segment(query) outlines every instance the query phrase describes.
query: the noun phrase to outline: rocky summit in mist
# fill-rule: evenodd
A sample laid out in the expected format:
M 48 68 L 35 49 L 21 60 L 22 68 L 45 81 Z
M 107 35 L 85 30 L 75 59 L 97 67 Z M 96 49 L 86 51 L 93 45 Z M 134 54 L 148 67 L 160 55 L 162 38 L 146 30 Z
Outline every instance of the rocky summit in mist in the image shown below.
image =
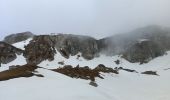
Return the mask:
M 55 99 L 64 100 L 103 100 L 137 100 L 141 98 L 140 100 L 170 100 L 169 76 L 170 66 L 169 67 L 170 57 L 170 31 L 168 28 L 164 28 L 157 26 L 149 26 L 147 27 L 143 27 L 127 33 L 114 35 L 100 39 L 96 39 L 92 37 L 82 35 L 66 34 L 61 34 L 39 35 L 29 32 L 23 32 L 10 35 L 4 38 L 4 40 L 0 42 L 0 100 L 24 100 L 35 100 L 39 99 L 44 100 L 57 100 Z
M 25 50 L 22 52 L 28 64 L 38 64 L 45 60 L 49 60 L 50 61 L 54 60 L 54 55 L 56 54 L 56 50 L 60 52 L 63 57 L 68 58 L 71 56 L 74 56 L 79 53 L 81 53 L 81 56 L 86 59 L 90 60 L 101 55 L 99 54 L 104 54 L 110 56 L 116 55 L 120 55 L 124 58 L 130 62 L 135 63 L 135 62 L 146 63 L 151 60 L 157 57 L 164 55 L 166 51 L 170 50 L 170 31 L 166 29 L 164 29 L 158 26 L 147 26 L 149 27 L 140 28 L 128 33 L 124 34 L 120 34 L 112 36 L 97 40 L 97 39 L 87 36 L 76 35 L 70 34 L 62 34 L 40 35 L 32 35 L 34 34 L 30 32 L 26 32 L 15 34 L 10 35 L 6 37 L 5 36 L 4 42 L 8 43 L 7 47 L 2 41 L 1 44 L 0 51 L 5 52 L 3 53 L 9 52 L 8 56 L 6 55 L 1 55 L 1 61 L 8 60 L 5 62 L 9 62 L 16 57 L 13 56 L 15 48 L 15 47 L 9 45 L 11 44 L 26 40 L 27 39 L 32 37 L 33 38 L 29 43 L 29 44 L 24 46 Z M 18 50 L 21 51 L 23 50 Z

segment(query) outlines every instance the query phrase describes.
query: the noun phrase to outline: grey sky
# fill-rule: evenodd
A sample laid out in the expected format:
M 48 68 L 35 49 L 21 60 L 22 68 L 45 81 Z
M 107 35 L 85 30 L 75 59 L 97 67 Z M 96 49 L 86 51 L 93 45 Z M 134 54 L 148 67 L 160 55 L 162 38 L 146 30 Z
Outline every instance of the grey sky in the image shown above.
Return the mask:
M 114 34 L 125 32 L 132 30 L 138 27 L 141 27 L 152 24 L 155 24 L 163 26 L 170 26 L 169 17 L 170 19 L 170 0 L 0 0 L 0 29 L 1 39 L 6 35 L 13 33 L 21 32 L 26 31 L 30 31 L 36 34 L 53 33 L 66 33 L 79 34 L 88 35 L 100 38 L 101 37 L 108 36 Z

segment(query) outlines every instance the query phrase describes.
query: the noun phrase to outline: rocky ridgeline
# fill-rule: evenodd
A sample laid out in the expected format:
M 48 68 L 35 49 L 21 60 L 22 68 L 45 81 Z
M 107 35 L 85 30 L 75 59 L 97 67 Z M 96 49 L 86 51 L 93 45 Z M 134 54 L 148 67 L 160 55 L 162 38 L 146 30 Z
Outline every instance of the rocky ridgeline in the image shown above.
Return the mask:
M 17 57 L 17 55 L 21 55 L 24 51 L 13 46 L 9 44 L 4 42 L 0 42 L 0 64 L 3 63 L 1 64 L 6 64 L 16 59 Z
M 3 40 L 7 42 L 8 43 L 13 43 L 17 42 L 22 41 L 28 38 L 33 37 L 32 41 L 26 46 L 25 47 L 24 57 L 26 58 L 28 63 L 38 64 L 43 61 L 45 60 L 49 60 L 50 61 L 54 60 L 54 55 L 56 54 L 56 50 L 60 52 L 62 56 L 66 57 L 64 58 L 69 58 L 70 55 L 73 56 L 79 53 L 83 54 L 81 56 L 88 60 L 90 60 L 94 58 L 99 56 L 99 52 L 105 54 L 109 56 L 116 55 L 123 55 L 122 57 L 129 61 L 133 63 L 138 62 L 142 63 L 146 63 L 152 59 L 156 57 L 164 55 L 166 51 L 170 50 L 170 32 L 162 29 L 160 27 L 156 26 L 151 26 L 149 27 L 141 28 L 126 34 L 120 34 L 98 40 L 95 39 L 91 37 L 85 36 L 67 34 L 63 34 L 53 35 L 55 34 L 47 35 L 42 35 L 34 36 L 32 33 L 28 32 L 21 33 L 15 34 L 8 36 Z
M 10 35 L 5 37 L 3 41 L 7 43 L 12 44 L 14 43 L 23 41 L 28 39 L 29 38 L 30 38 L 34 36 L 33 33 L 29 32 L 23 32 L 21 33 L 12 34 Z
M 56 54 L 56 50 L 58 50 L 65 58 L 69 58 L 70 55 L 74 56 L 75 55 L 79 53 L 79 52 L 82 53 L 82 57 L 89 60 L 93 59 L 99 53 L 98 48 L 98 46 L 96 40 L 90 37 L 84 36 L 72 35 L 64 34 L 60 34 L 58 35 L 44 35 L 34 36 L 33 40 L 26 46 L 25 47 L 25 51 L 24 55 L 27 60 L 28 63 L 39 64 L 41 61 L 46 60 L 50 60 L 48 61 L 54 60 L 54 55 Z

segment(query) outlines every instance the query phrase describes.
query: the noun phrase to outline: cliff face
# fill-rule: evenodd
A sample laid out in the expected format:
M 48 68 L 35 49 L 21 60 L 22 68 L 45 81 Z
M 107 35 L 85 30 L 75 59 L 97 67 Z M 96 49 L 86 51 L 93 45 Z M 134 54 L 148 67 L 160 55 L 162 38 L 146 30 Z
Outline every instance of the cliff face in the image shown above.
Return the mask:
M 129 61 L 133 63 L 138 62 L 142 63 L 140 64 L 146 63 L 155 58 L 159 56 L 161 56 L 165 54 L 165 49 L 162 48 L 157 44 L 151 41 L 147 40 L 143 41 L 140 41 L 137 43 L 128 48 L 128 50 L 125 50 L 127 51 L 123 53 L 123 58 L 124 58 Z
M 31 42 L 30 40 L 30 43 L 26 46 L 25 47 L 24 57 L 26 58 L 27 63 L 32 64 L 38 64 L 44 60 L 48 60 L 50 61 L 54 60 L 54 55 L 56 52 L 54 46 L 54 44 L 49 37 L 50 36 L 35 36 Z
M 24 32 L 22 33 L 11 34 L 11 35 L 5 37 L 4 40 L 4 42 L 11 44 L 18 42 L 24 41 L 25 40 L 29 38 L 35 36 L 30 32 Z
M 147 62 L 152 59 L 158 56 L 165 54 L 165 50 L 166 51 L 170 50 L 170 31 L 168 31 L 156 26 L 149 26 L 151 27 L 147 27 L 135 30 L 126 34 L 119 34 L 111 37 L 107 37 L 103 39 L 99 40 L 99 42 L 98 47 L 100 48 L 100 52 L 101 52 L 107 55 L 116 55 L 118 54 L 123 55 L 124 58 L 129 61 L 135 63 L 133 62 L 138 62 L 142 63 Z M 141 40 L 148 40 L 146 41 L 139 41 Z M 150 53 L 151 52 L 153 53 Z
M 25 46 L 25 50 L 24 55 L 28 63 L 38 64 L 41 62 L 45 60 L 49 60 L 50 61 L 54 60 L 54 56 L 56 53 L 56 49 L 62 55 L 66 58 L 69 58 L 69 56 L 73 56 L 79 53 L 83 54 L 81 56 L 88 60 L 90 60 L 94 58 L 95 57 L 99 56 L 99 53 L 109 55 L 107 56 L 118 55 L 123 55 L 124 58 L 131 62 L 142 62 L 140 63 L 148 62 L 150 58 L 151 59 L 155 58 L 155 57 L 163 55 L 166 51 L 170 50 L 170 32 L 162 29 L 159 27 L 151 26 L 153 27 L 147 27 L 135 30 L 126 34 L 120 34 L 108 37 L 98 40 L 95 39 L 91 37 L 85 36 L 67 34 L 49 35 L 42 35 L 34 36 L 32 40 L 29 44 Z M 26 33 L 21 33 L 13 35 L 11 35 L 5 38 L 5 41 L 12 43 L 19 41 L 21 41 L 33 36 L 33 34 L 29 32 L 24 32 Z M 149 41 L 145 41 L 138 43 L 140 42 L 138 41 L 144 39 Z
M 61 50 L 65 52 L 68 56 L 70 55 L 74 56 L 72 55 L 75 55 L 80 52 L 85 59 L 89 59 L 89 60 L 94 58 L 95 54 L 99 53 L 98 52 L 98 47 L 97 42 L 94 38 L 86 36 L 74 35 L 63 34 L 60 34 L 55 36 L 50 36 L 54 39 L 52 39 L 54 43 L 54 44 L 58 51 L 62 51 Z
M 118 54 L 122 54 L 128 50 L 131 46 L 136 44 L 139 40 L 143 39 L 147 39 L 147 40 L 151 41 L 160 46 L 160 48 L 167 49 L 165 50 L 170 50 L 170 31 L 168 31 L 157 26 L 148 26 L 150 27 L 146 27 L 134 30 L 134 31 L 124 34 L 119 34 L 109 37 L 104 38 L 98 41 L 100 41 L 99 47 L 101 48 L 101 52 L 102 52 L 108 55 L 112 54 L 113 55 Z
M 26 46 L 25 47 L 25 51 L 24 55 L 27 60 L 28 64 L 29 63 L 39 64 L 41 61 L 46 60 L 54 60 L 54 55 L 56 52 L 57 49 L 64 57 L 69 58 L 70 55 L 73 56 L 79 53 L 79 52 L 82 53 L 82 57 L 89 60 L 94 58 L 98 53 L 99 52 L 98 49 L 97 41 L 94 39 L 90 37 L 85 36 L 71 35 L 64 34 L 61 34 L 57 35 L 45 35 L 35 36 L 31 42 Z
M 18 55 L 19 55 L 23 53 L 24 51 L 13 46 L 4 42 L 0 42 L 0 63 L 5 64 L 6 64 L 16 59 L 18 53 Z

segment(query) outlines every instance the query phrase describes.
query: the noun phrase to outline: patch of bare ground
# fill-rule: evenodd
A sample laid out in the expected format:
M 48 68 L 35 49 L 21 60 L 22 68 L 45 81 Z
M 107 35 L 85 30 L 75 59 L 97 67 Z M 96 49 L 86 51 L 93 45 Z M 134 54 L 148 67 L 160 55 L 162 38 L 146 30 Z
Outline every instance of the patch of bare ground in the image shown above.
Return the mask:
M 38 74 L 34 74 L 34 70 L 38 68 L 39 67 L 35 65 L 31 65 L 27 64 L 26 65 L 22 65 L 22 66 L 17 65 L 17 67 L 13 66 L 16 67 L 5 71 L 0 72 L 0 81 L 9 80 L 10 79 L 22 77 L 30 77 L 34 75 L 41 77 L 43 77 L 43 76 Z
M 155 75 L 159 76 L 156 71 L 144 71 L 146 72 L 142 72 L 141 74 L 154 75 Z
M 124 68 L 122 67 L 116 67 L 113 69 L 118 70 L 123 70 L 129 72 L 139 73 L 136 71 L 136 70 Z
M 87 66 L 83 67 L 79 67 L 79 65 L 75 67 L 70 66 L 72 65 L 67 65 L 61 68 L 53 69 L 51 70 L 57 72 L 58 72 L 71 77 L 74 78 L 79 78 L 88 80 L 95 81 L 95 78 L 98 77 L 102 79 L 104 78 L 100 75 L 100 72 L 107 73 L 113 73 L 118 74 L 118 71 L 115 70 L 111 68 L 105 67 L 105 66 L 101 64 L 96 67 L 97 68 L 92 69 Z

